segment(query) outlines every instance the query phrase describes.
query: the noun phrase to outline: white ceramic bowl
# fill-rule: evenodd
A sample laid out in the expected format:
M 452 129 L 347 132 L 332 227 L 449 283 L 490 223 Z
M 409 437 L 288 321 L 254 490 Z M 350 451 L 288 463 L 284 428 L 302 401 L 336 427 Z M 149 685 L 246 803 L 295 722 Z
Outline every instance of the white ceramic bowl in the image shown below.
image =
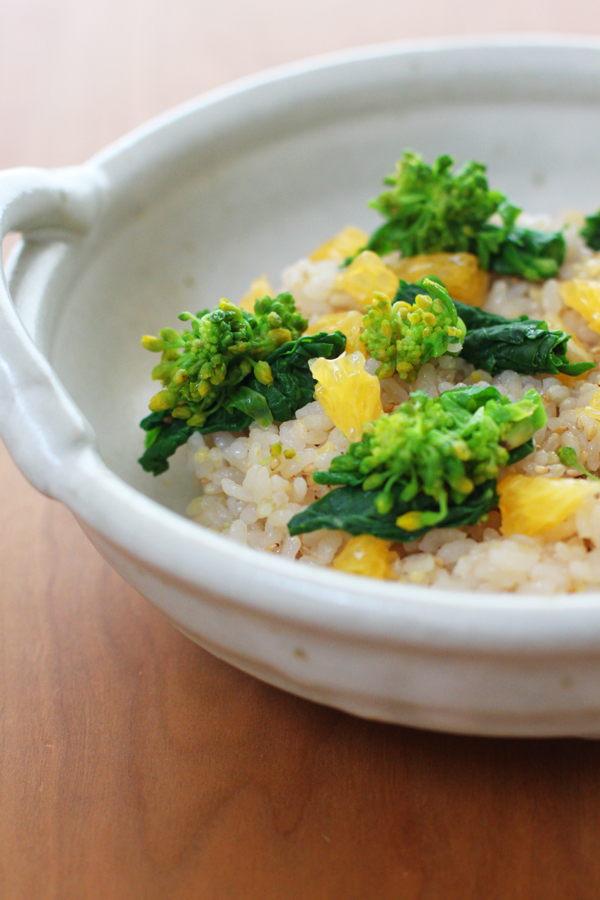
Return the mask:
M 600 733 L 600 594 L 547 597 L 457 593 L 368 580 L 315 569 L 243 548 L 187 520 L 181 513 L 195 488 L 180 459 L 158 480 L 142 472 L 136 461 L 142 443 L 138 426 L 151 392 L 148 357 L 139 344 L 140 333 L 159 329 L 184 308 L 199 308 L 224 296 L 238 298 L 251 280 L 265 270 L 272 276 L 350 221 L 370 229 L 376 218 L 365 205 L 405 146 L 412 146 L 430 158 L 441 152 L 488 162 L 492 183 L 531 211 L 600 206 L 600 44 L 581 39 L 514 38 L 377 47 L 318 59 L 248 79 L 182 106 L 129 135 L 79 168 L 51 171 L 16 169 L 0 175 L 1 232 L 20 231 L 27 237 L 12 258 L 0 298 L 0 427 L 13 458 L 36 487 L 68 504 L 102 555 L 185 634 L 225 660 L 281 688 L 361 715 L 418 726 L 484 734 L 545 735 Z

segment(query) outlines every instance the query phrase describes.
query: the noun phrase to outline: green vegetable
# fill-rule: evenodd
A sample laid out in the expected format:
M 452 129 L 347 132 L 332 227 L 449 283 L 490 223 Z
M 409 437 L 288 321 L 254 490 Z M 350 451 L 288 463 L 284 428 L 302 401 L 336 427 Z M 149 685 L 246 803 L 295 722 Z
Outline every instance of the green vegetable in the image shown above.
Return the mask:
M 394 173 L 383 180 L 392 189 L 381 194 L 372 204 L 387 220 L 370 238 L 366 248 L 383 255 L 397 249 L 404 257 L 441 252 L 468 252 L 476 255 L 482 269 L 538 281 L 556 276 L 565 256 L 567 246 L 561 232 L 546 233 L 516 226 L 515 222 L 521 210 L 510 203 L 501 192 L 489 190 L 485 165 L 473 161 L 466 163 L 456 174 L 452 174 L 453 159 L 446 155 L 441 156 L 430 166 L 417 154 L 406 150 Z M 491 224 L 488 219 L 495 214 L 499 216 L 502 224 Z
M 391 540 L 414 540 L 431 528 L 476 522 L 497 504 L 495 483 L 500 470 L 533 450 L 532 435 L 547 422 L 540 396 L 532 389 L 518 402 L 512 403 L 492 386 L 480 383 L 471 387 L 459 388 L 443 393 L 439 398 L 429 398 L 421 391 L 413 392 L 411 402 L 406 402 L 368 427 L 361 441 L 351 444 L 347 453 L 334 459 L 328 471 L 317 471 L 314 476 L 316 483 L 345 486 L 326 495 L 292 518 L 288 526 L 292 535 L 320 528 L 342 529 L 352 534 L 368 533 Z
M 386 378 L 397 372 L 401 378 L 411 381 L 415 378 L 420 367 L 432 358 L 436 358 L 451 350 L 453 345 L 459 346 L 465 335 L 466 330 L 447 291 L 438 281 L 423 279 L 421 292 L 414 297 L 414 305 L 401 301 L 395 301 L 393 306 L 385 294 L 375 292 L 375 302 L 366 308 L 367 312 L 363 320 L 364 329 L 359 339 L 365 344 L 371 356 L 381 362 L 376 374 L 381 379 Z
M 344 352 L 346 341 L 345 335 L 339 331 L 329 334 L 322 332 L 312 335 L 307 335 L 282 345 L 267 358 L 274 379 L 270 385 L 262 385 L 254 380 L 250 382 L 250 386 L 263 395 L 276 421 L 283 422 L 292 419 L 297 410 L 313 400 L 316 383 L 309 369 L 308 360 L 320 357 L 332 359 Z
M 156 475 L 160 474 L 170 468 L 167 459 L 174 454 L 178 447 L 186 443 L 195 429 L 187 425 L 185 421 L 180 419 L 174 419 L 165 412 L 152 413 L 141 421 L 140 426 L 146 431 L 145 450 L 143 455 L 138 461 L 146 471 Z
M 563 446 L 558 449 L 557 454 L 559 459 L 562 464 L 570 468 L 574 468 L 593 480 L 600 481 L 599 477 L 589 472 L 583 465 L 578 462 L 576 451 L 572 447 Z
M 599 211 L 585 218 L 585 225 L 580 232 L 586 243 L 591 249 L 600 250 L 600 209 Z
M 465 323 L 468 331 L 499 326 L 517 322 L 525 322 L 530 324 L 543 326 L 547 324 L 541 320 L 530 319 L 527 315 L 522 315 L 516 318 L 510 319 L 458 301 L 453 301 L 459 314 Z
M 169 410 L 172 417 L 186 420 L 190 426 L 202 426 L 210 416 L 223 406 L 238 408 L 267 425 L 272 418 L 265 403 L 237 387 L 251 372 L 260 384 L 271 384 L 272 376 L 266 358 L 282 344 L 297 339 L 307 327 L 307 321 L 296 310 L 293 296 L 284 293 L 273 299 L 267 296 L 256 301 L 254 314 L 243 311 L 226 300 L 221 300 L 218 308 L 210 312 L 205 310 L 197 316 L 183 312 L 178 318 L 191 323 L 191 329 L 180 333 L 170 328 L 163 329 L 158 338 L 145 336 L 141 342 L 149 350 L 162 353 L 162 361 L 152 372 L 153 379 L 162 381 L 164 389 L 152 398 L 149 408 L 154 412 Z
M 500 244 L 496 254 L 492 255 L 490 268 L 496 273 L 504 275 L 514 275 L 532 281 L 542 281 L 556 276 L 565 259 L 566 247 L 564 236 L 559 232 L 544 232 L 515 226 Z
M 168 459 L 180 445 L 184 445 L 195 430 L 203 434 L 219 431 L 242 431 L 268 409 L 269 420 L 286 421 L 292 418 L 297 410 L 313 400 L 315 383 L 308 366 L 308 360 L 317 357 L 333 358 L 341 354 L 345 348 L 346 338 L 340 331 L 332 334 L 321 333 L 301 337 L 283 344 L 265 359 L 273 378 L 269 385 L 262 384 L 251 372 L 237 388 L 230 398 L 207 416 L 203 425 L 196 426 L 190 425 L 190 419 L 173 418 L 173 410 L 154 412 L 139 424 L 147 432 L 146 449 L 139 461 L 145 470 L 157 476 L 169 468 Z
M 458 314 L 464 323 L 468 331 L 480 328 L 500 325 L 515 321 L 526 321 L 531 323 L 540 324 L 538 320 L 529 319 L 525 314 L 516 319 L 510 319 L 487 311 L 478 307 L 469 305 L 458 301 L 452 300 Z M 410 283 L 400 279 L 398 289 L 392 302 L 402 301 L 412 304 L 418 294 L 423 292 L 425 277 L 418 282 Z M 443 282 L 437 276 L 430 275 L 426 278 L 444 287 Z
M 540 323 L 525 321 L 506 321 L 506 324 L 477 329 L 468 333 L 464 341 L 461 356 L 477 368 L 482 369 L 494 375 L 506 370 L 510 370 L 523 374 L 535 375 L 540 373 L 578 375 L 594 367 L 594 363 L 568 363 L 567 346 L 570 335 L 560 330 L 550 331 L 545 321 Z
M 369 239 L 368 248 L 382 255 L 396 249 L 405 257 L 441 251 L 456 252 L 471 252 L 477 235 L 492 215 L 499 210 L 505 199 L 501 193 L 488 190 L 485 165 L 475 162 L 469 162 L 453 176 L 451 171 L 455 161 L 448 155 L 442 155 L 429 167 L 417 153 L 405 151 L 394 173 L 383 180 L 392 189 L 382 194 L 370 205 L 389 220 Z
M 358 487 L 344 486 L 331 491 L 292 518 L 288 526 L 290 534 L 294 535 L 321 529 L 342 530 L 354 536 L 368 534 L 390 541 L 410 542 L 423 536 L 432 526 L 426 526 L 410 531 L 397 526 L 397 519 L 410 511 L 417 511 L 435 514 L 436 505 L 433 499 L 424 494 L 420 494 L 408 503 L 397 497 L 391 512 L 381 515 L 376 506 L 377 491 L 364 491 Z M 460 504 L 449 502 L 446 515 L 438 520 L 437 527 L 455 527 L 476 523 L 498 505 L 495 480 L 490 480 L 476 487 L 470 495 Z
M 595 367 L 593 363 L 568 363 L 567 346 L 570 335 L 561 330 L 550 331 L 545 321 L 529 319 L 525 314 L 517 319 L 509 319 L 457 301 L 452 301 L 457 313 L 468 330 L 459 355 L 478 368 L 495 375 L 508 369 L 523 374 L 558 374 L 579 375 Z M 440 283 L 438 279 L 429 278 L 413 284 L 400 280 L 394 303 L 400 299 L 413 304 L 415 296 L 434 280 Z
M 407 282 L 402 279 L 399 279 L 398 289 L 391 303 L 404 302 L 413 305 L 418 295 L 423 293 L 425 277 L 418 282 L 414 283 Z M 429 282 L 433 282 L 442 287 L 446 288 L 441 279 L 434 275 L 425 276 Z M 455 305 L 457 301 L 452 301 Z M 466 306 L 465 303 L 460 305 Z

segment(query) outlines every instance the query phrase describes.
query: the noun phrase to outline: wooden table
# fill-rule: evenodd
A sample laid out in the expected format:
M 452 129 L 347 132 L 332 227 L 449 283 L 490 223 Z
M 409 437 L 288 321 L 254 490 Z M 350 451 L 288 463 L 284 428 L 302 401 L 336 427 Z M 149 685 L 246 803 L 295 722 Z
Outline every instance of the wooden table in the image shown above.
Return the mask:
M 99 559 L 66 509 L 34 492 L 2 449 L 0 458 L 0 897 L 4 900 L 137 900 L 322 900 L 576 900 L 600 897 L 600 747 L 594 742 L 467 739 L 369 723 L 290 697 L 228 667 L 186 640 Z M 600 7 L 592 0 L 485 3 L 475 0 L 354 4 L 340 0 L 246 0 L 169 0 L 0 0 L 0 166 L 77 164 L 112 139 L 170 105 L 238 76 L 313 53 L 393 38 L 449 33 L 524 30 L 600 32 Z

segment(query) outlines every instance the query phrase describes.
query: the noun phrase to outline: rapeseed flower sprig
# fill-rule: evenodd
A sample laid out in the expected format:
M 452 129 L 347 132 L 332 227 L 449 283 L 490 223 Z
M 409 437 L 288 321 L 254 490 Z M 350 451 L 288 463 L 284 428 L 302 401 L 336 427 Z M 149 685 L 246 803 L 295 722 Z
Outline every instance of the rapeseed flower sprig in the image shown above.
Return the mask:
M 388 220 L 374 232 L 364 248 L 382 255 L 398 250 L 405 259 L 424 254 L 468 252 L 476 256 L 482 270 L 539 281 L 555 277 L 564 261 L 566 253 L 565 239 L 561 231 L 547 232 L 524 228 L 515 223 L 522 210 L 510 202 L 503 193 L 489 189 L 485 165 L 471 160 L 453 174 L 454 159 L 444 154 L 429 166 L 419 154 L 406 150 L 393 173 L 383 180 L 389 188 L 370 204 Z
M 360 338 L 373 358 L 381 362 L 376 374 L 381 379 L 389 377 L 396 372 L 405 380 L 413 381 L 425 363 L 448 352 L 459 352 L 466 333 L 466 327 L 457 314 L 455 306 L 448 293 L 442 285 L 430 279 L 422 279 L 423 293 L 417 295 L 413 304 L 401 300 L 392 304 L 386 294 L 375 292 L 374 303 L 368 307 L 363 322 L 364 328 Z
M 333 459 L 328 470 L 315 472 L 314 479 L 318 484 L 340 485 L 291 519 L 288 526 L 292 535 L 323 528 L 344 530 L 352 534 L 370 534 L 388 540 L 411 541 L 433 527 L 450 527 L 477 522 L 497 505 L 496 483 L 500 471 L 533 451 L 533 434 L 547 422 L 540 395 L 533 388 L 513 404 L 493 386 L 481 382 L 472 386 L 453 389 L 433 399 L 420 391 L 413 392 L 410 400 L 365 427 L 361 440 L 350 444 L 346 453 Z
M 259 383 L 269 385 L 273 380 L 270 367 L 265 358 L 283 344 L 297 339 L 307 328 L 307 321 L 296 309 L 293 297 L 289 294 L 282 294 L 274 299 L 266 296 L 256 301 L 254 313 L 248 313 L 223 298 L 215 310 L 202 312 L 197 315 L 187 312 L 180 314 L 179 319 L 190 324 L 189 330 L 179 332 L 171 328 L 162 329 L 158 337 L 146 336 L 141 341 L 145 349 L 162 353 L 161 362 L 153 369 L 152 378 L 162 382 L 164 388 L 151 399 L 149 406 L 153 412 L 168 411 L 173 418 L 185 419 L 190 426 L 202 426 L 209 415 L 225 403 L 230 392 L 252 372 Z

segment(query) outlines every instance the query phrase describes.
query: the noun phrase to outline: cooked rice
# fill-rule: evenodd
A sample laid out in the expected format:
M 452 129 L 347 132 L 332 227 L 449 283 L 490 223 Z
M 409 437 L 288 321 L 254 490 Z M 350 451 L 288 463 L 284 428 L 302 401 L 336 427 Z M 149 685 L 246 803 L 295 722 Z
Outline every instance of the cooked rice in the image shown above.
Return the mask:
M 194 433 L 187 445 L 195 474 L 202 486 L 202 494 L 191 502 L 187 511 L 198 523 L 256 549 L 275 553 L 308 565 L 329 566 L 349 537 L 346 533 L 323 530 L 292 537 L 286 528 L 290 518 L 330 489 L 312 480 L 314 470 L 327 468 L 334 457 L 346 451 L 349 443 L 315 401 L 298 410 L 294 420 L 265 428 L 253 423 L 247 434 L 218 433 L 204 437 Z M 500 515 L 496 510 L 476 526 L 433 530 L 416 542 L 391 545 L 397 556 L 391 572 L 398 581 L 446 588 L 550 594 L 600 588 L 600 504 L 595 495 L 587 498 L 572 518 L 544 537 L 500 536 Z M 600 468 L 600 429 L 597 421 L 581 411 L 588 403 L 600 380 L 598 367 L 570 388 L 554 377 L 529 377 L 506 371 L 494 378 L 459 358 L 444 356 L 423 366 L 414 384 L 408 385 L 395 376 L 381 382 L 383 407 L 406 401 L 413 390 L 422 390 L 432 397 L 457 386 L 485 380 L 515 402 L 532 386 L 542 395 L 548 418 L 547 425 L 535 435 L 536 452 L 511 468 L 513 472 L 561 477 L 566 471 L 555 452 L 562 444 L 576 448 L 579 461 L 594 473 Z M 564 325 L 600 361 L 599 335 L 589 329 L 579 313 L 563 309 L 555 280 L 539 285 L 507 277 L 494 280 L 484 308 L 508 317 L 524 314 L 543 320 L 561 314 Z M 298 307 L 311 321 L 329 312 L 359 307 L 348 295 L 333 291 L 339 264 L 329 260 L 314 262 L 304 257 L 282 273 L 282 289 L 293 293 Z M 589 272 L 600 271 L 600 254 L 591 253 L 579 236 L 580 219 L 572 213 L 566 234 L 568 253 L 560 278 L 591 277 Z M 564 224 L 547 218 L 523 216 L 520 221 L 530 227 L 553 229 Z M 370 358 L 366 368 L 373 373 L 379 364 Z M 282 452 L 272 456 L 271 447 L 281 443 Z

